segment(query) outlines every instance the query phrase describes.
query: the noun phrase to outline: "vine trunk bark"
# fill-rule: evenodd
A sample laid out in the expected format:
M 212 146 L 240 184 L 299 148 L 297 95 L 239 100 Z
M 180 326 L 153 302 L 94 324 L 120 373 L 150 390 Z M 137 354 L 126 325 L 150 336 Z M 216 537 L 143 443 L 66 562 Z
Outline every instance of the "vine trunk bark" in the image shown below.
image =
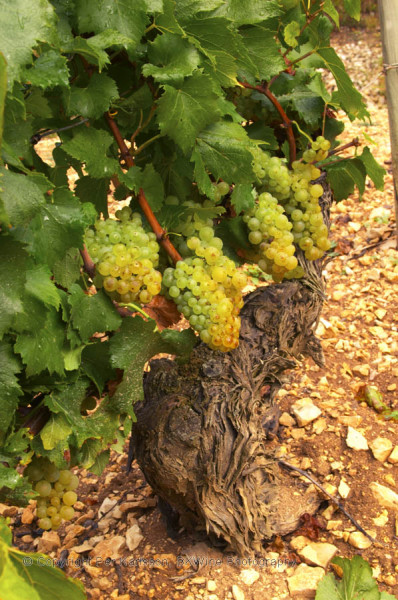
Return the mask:
M 133 440 L 136 458 L 148 482 L 161 499 L 163 506 L 171 506 L 175 516 L 179 515 L 179 524 L 187 528 L 206 531 L 211 537 L 224 540 L 235 553 L 247 556 L 262 552 L 263 544 L 275 535 L 284 535 L 296 529 L 304 512 L 314 514 L 320 502 L 317 492 L 281 470 L 276 455 L 278 444 L 275 438 L 279 422 L 279 409 L 275 399 L 282 384 L 281 378 L 285 370 L 295 368 L 298 360 L 305 356 L 310 357 L 320 366 L 324 363 L 321 346 L 314 334 L 324 299 L 322 262 L 308 263 L 302 254 L 298 259 L 306 271 L 306 278 L 260 288 L 247 296 L 241 314 L 242 322 L 239 348 L 228 353 L 213 351 L 203 344 L 194 349 L 189 364 L 181 364 L 169 359 L 154 359 L 144 378 L 144 401 L 136 406 L 137 421 L 133 430 Z M 330 191 L 326 190 L 322 202 L 324 218 L 327 223 L 331 197 Z

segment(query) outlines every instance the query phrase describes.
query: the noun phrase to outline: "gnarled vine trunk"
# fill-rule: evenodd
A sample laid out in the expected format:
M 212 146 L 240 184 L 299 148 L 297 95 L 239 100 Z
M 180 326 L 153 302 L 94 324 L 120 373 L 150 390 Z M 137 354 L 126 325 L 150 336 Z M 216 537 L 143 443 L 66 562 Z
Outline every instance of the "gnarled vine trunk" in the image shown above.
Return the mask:
M 149 483 L 157 494 L 179 512 L 181 524 L 189 528 L 202 529 L 225 540 L 237 554 L 261 553 L 263 542 L 276 534 L 284 535 L 297 528 L 300 518 L 305 513 L 314 513 L 320 501 L 317 494 L 281 471 L 275 456 L 276 443 L 269 443 L 278 425 L 279 410 L 274 400 L 281 385 L 281 376 L 285 370 L 295 367 L 298 358 L 309 356 L 319 365 L 323 364 L 322 349 L 314 334 L 324 299 L 321 264 L 307 264 L 302 255 L 299 260 L 306 270 L 306 278 L 260 288 L 247 296 L 241 314 L 242 322 L 239 348 L 228 353 L 213 351 L 202 343 L 193 351 L 189 363 L 181 365 L 170 359 L 154 359 L 144 379 L 145 400 L 136 407 L 137 422 L 133 430 L 136 457 Z M 326 221 L 330 200 L 330 193 L 324 193 L 324 216 Z

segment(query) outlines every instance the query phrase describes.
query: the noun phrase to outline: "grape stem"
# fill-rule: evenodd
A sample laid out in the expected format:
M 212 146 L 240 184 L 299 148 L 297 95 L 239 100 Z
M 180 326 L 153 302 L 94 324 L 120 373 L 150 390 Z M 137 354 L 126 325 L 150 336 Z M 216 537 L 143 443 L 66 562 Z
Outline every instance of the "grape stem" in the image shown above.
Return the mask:
M 330 151 L 329 150 L 328 157 L 329 157 L 347 149 L 351 147 L 357 147 L 361 146 L 361 144 L 358 137 L 357 137 L 352 140 L 352 141 L 338 147 Z
M 175 263 L 182 259 L 182 258 L 171 242 L 169 238 L 166 230 L 161 227 L 148 203 L 143 189 L 140 188 L 138 196 L 138 202 L 152 230 L 155 234 L 158 242 L 163 248 L 173 261 Z M 129 168 L 133 167 L 135 163 L 115 121 L 107 112 L 105 118 L 121 152 L 121 156 L 125 162 L 126 166 Z
M 289 167 L 296 158 L 296 143 L 292 126 L 292 122 L 289 118 L 279 102 L 276 97 L 272 94 L 268 88 L 268 85 L 264 82 L 260 85 L 252 85 L 246 82 L 239 82 L 243 87 L 255 90 L 264 95 L 269 99 L 274 106 L 278 112 L 282 119 L 283 125 L 286 129 L 289 146 Z
M 92 279 L 94 278 L 96 269 L 95 270 L 95 265 L 88 252 L 86 245 L 84 245 L 82 250 L 80 250 L 80 253 L 83 261 L 84 267 L 84 269 L 86 272 L 90 277 Z

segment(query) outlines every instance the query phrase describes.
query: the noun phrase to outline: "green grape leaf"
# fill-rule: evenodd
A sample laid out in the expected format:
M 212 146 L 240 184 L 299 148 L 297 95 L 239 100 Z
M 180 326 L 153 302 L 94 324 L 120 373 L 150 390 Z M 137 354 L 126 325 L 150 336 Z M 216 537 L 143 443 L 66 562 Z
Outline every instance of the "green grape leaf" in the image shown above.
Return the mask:
M 0 153 L 1 151 L 3 134 L 4 122 L 4 108 L 7 90 L 7 64 L 5 59 L 2 53 L 0 51 Z
M 105 218 L 108 218 L 108 213 L 107 198 L 109 190 L 109 185 L 110 181 L 109 178 L 99 179 L 95 179 L 86 175 L 77 180 L 75 189 L 75 193 L 82 202 L 91 202 L 95 207 L 99 215 L 101 212 Z
M 9 545 L 5 536 L 0 536 L 0 560 L 2 567 L 0 574 L 0 596 L 9 600 L 21 600 L 26 597 L 32 600 L 52 600 L 56 598 L 60 600 L 68 600 L 72 598 L 76 600 L 85 600 L 86 596 L 82 583 L 75 578 L 69 577 L 59 568 L 52 566 L 52 560 L 46 555 L 39 553 L 24 553 Z
M 23 506 L 27 504 L 29 499 L 33 496 L 32 491 L 31 484 L 17 472 L 14 467 L 11 468 L 7 467 L 0 463 L 0 502 L 10 504 L 17 504 Z M 2 564 L 0 557 L 0 569 Z M 1 580 L 1 570 L 0 572 L 0 582 Z M 9 596 L 6 596 L 8 600 Z
M 346 71 L 343 63 L 336 53 L 334 49 L 329 47 L 318 48 L 317 55 L 321 57 L 324 62 L 326 67 L 330 70 L 334 77 L 338 88 L 338 92 L 333 93 L 333 99 L 339 103 L 352 121 L 355 117 L 360 119 L 369 115 L 361 95 L 358 90 L 354 87 L 352 82 Z
M 185 154 L 193 147 L 197 135 L 207 125 L 219 117 L 220 111 L 217 102 L 217 96 L 213 88 L 213 83 L 209 77 L 197 71 L 177 88 L 164 84 L 164 92 L 158 102 L 157 116 L 161 132 L 169 136 L 180 146 Z
M 4 210 L 4 223 L 15 226 L 27 224 L 37 212 L 40 206 L 44 204 L 45 200 L 42 192 L 30 176 L 15 173 L 0 166 L 0 197 L 3 207 L 0 211 L 0 219 Z
M 52 273 L 45 265 L 38 265 L 27 270 L 25 287 L 26 291 L 38 300 L 49 306 L 53 306 L 58 309 L 60 302 L 60 297 L 57 288 L 51 279 Z
M 74 158 L 86 163 L 86 169 L 89 175 L 95 178 L 111 177 L 120 170 L 116 159 L 110 158 L 105 154 L 113 142 L 113 137 L 107 131 L 82 126 L 73 138 L 63 143 L 63 149 Z
M 299 22 L 293 21 L 285 26 L 283 33 L 284 39 L 287 45 L 293 48 L 297 47 L 298 45 L 297 37 L 299 36 L 301 30 Z
M 110 365 L 110 351 L 109 342 L 105 342 L 97 341 L 97 342 L 87 345 L 84 349 L 81 356 L 81 367 L 83 372 L 91 379 L 98 389 L 99 394 L 101 394 L 107 381 L 115 379 L 116 375 L 115 369 Z
M 347 198 L 354 190 L 357 186 L 361 196 L 363 194 L 365 187 L 366 170 L 360 159 L 356 158 L 357 159 L 347 159 L 330 166 L 325 167 L 328 175 L 328 179 L 331 185 L 335 199 L 337 202 Z
M 275 33 L 263 26 L 253 26 L 242 31 L 243 42 L 253 67 L 245 61 L 240 62 L 240 66 L 244 73 L 248 71 L 254 75 L 256 79 L 264 79 L 268 80 L 273 76 L 283 71 L 286 66 L 282 57 L 279 52 L 274 40 Z
M 147 164 L 142 175 L 142 187 L 145 193 L 146 198 L 153 211 L 156 212 L 160 210 L 163 204 L 164 196 L 164 188 L 163 181 L 159 173 L 156 172 L 152 164 Z
M 122 42 L 123 46 L 128 50 L 134 50 L 139 43 L 144 34 L 147 23 L 146 6 L 144 0 L 136 0 L 132 3 L 128 0 L 82 0 L 76 0 L 76 9 L 78 26 L 78 30 L 80 34 L 91 32 L 98 34 L 110 29 L 123 35 L 126 41 Z
M 145 76 L 152 76 L 157 81 L 161 83 L 180 84 L 185 76 L 190 76 L 199 64 L 200 60 L 200 55 L 196 48 L 186 40 L 177 35 L 169 33 L 157 36 L 153 42 L 149 44 L 148 52 L 148 56 L 150 63 L 144 65 L 142 71 Z
M 235 24 L 240 25 L 248 25 L 263 22 L 273 17 L 278 16 L 282 13 L 282 9 L 278 0 L 246 0 L 243 4 L 241 0 L 228 0 L 224 5 L 224 9 L 217 14 L 223 14 Z
M 337 581 L 334 575 L 330 573 L 323 577 L 318 585 L 315 600 L 354 600 L 358 598 L 362 600 L 380 600 L 380 592 L 378 591 L 377 582 L 373 579 L 371 567 L 361 556 L 357 555 L 350 559 L 345 559 L 338 557 L 334 558 L 332 562 L 342 568 L 343 574 L 342 581 Z
M 187 330 L 180 332 L 172 332 L 168 330 L 159 333 L 154 320 L 150 319 L 146 321 L 139 316 L 124 319 L 120 331 L 115 334 L 110 341 L 111 353 L 111 363 L 114 367 L 124 369 L 123 379 L 112 398 L 112 403 L 118 410 L 131 415 L 132 405 L 143 398 L 143 388 L 142 383 L 144 364 L 156 354 L 161 352 L 175 354 L 183 357 L 187 357 L 198 340 L 192 330 Z
M 0 291 L 0 340 L 4 333 L 12 324 L 15 316 L 23 311 L 22 299 L 26 278 L 27 255 L 22 246 L 19 242 L 13 240 L 9 237 L 1 235 L 0 240 L 0 254 L 1 258 L 0 265 L 0 278 L 1 282 Z
M 21 77 L 23 81 L 27 81 L 31 84 L 45 89 L 52 88 L 56 86 L 68 86 L 69 82 L 69 71 L 67 65 L 67 59 L 54 49 L 50 48 L 46 48 L 35 61 L 31 68 L 23 70 Z
M 366 169 L 367 174 L 373 182 L 376 188 L 380 190 L 384 190 L 384 177 L 386 173 L 385 169 L 379 165 L 373 156 L 369 148 L 370 147 L 365 146 L 362 153 L 358 158 L 362 161 Z
M 61 286 L 65 288 L 68 288 L 80 278 L 80 267 L 81 261 L 79 251 L 77 248 L 70 248 L 63 257 L 54 263 L 53 268 L 53 273 L 55 281 Z
M 64 102 L 67 115 L 72 116 L 77 114 L 82 116 L 96 119 L 101 117 L 109 108 L 113 100 L 119 97 L 118 91 L 115 81 L 108 76 L 102 73 L 94 73 L 89 80 L 87 87 L 81 87 L 73 86 L 64 90 Z
M 360 20 L 361 16 L 361 0 L 344 0 L 344 8 L 347 13 L 353 18 L 358 21 Z
M 18 380 L 17 375 L 21 370 L 22 366 L 18 358 L 13 352 L 11 344 L 7 341 L 0 341 L 0 443 L 3 442 L 6 431 L 13 419 L 14 413 L 18 405 L 18 399 L 22 392 Z
M 62 414 L 51 414 L 49 419 L 40 432 L 40 436 L 45 450 L 52 450 L 61 441 L 66 440 L 72 432 L 71 426 L 70 425 Z
M 44 326 L 43 328 L 30 314 L 30 329 L 17 335 L 17 340 L 14 347 L 15 351 L 21 355 L 23 361 L 26 366 L 26 373 L 28 376 L 40 373 L 47 369 L 50 374 L 55 373 L 63 376 L 64 370 L 64 364 L 62 356 L 62 350 L 65 340 L 65 334 L 64 325 L 55 309 L 52 308 L 47 311 Z
M 122 320 L 109 298 L 101 289 L 98 293 L 91 296 L 85 294 L 78 284 L 74 284 L 70 289 L 69 303 L 71 307 L 71 321 L 74 327 L 78 332 L 83 341 L 87 341 L 95 333 L 99 332 L 114 331 L 120 326 Z
M 175 4 L 175 13 L 179 23 L 183 23 L 192 19 L 196 17 L 198 13 L 203 12 L 207 12 L 212 11 L 220 7 L 224 2 L 224 0 L 179 0 Z
M 21 78 L 21 68 L 32 62 L 32 49 L 38 41 L 51 43 L 55 37 L 55 12 L 50 3 L 45 0 L 32 0 L 28 2 L 21 0 L 4 3 L 0 14 L 0 51 L 4 54 L 8 67 L 8 77 L 9 89 L 11 89 L 14 80 Z
M 221 179 L 230 183 L 251 183 L 254 178 L 252 167 L 253 156 L 251 151 L 254 145 L 248 136 L 244 128 L 237 124 L 225 121 L 221 121 L 211 125 L 201 132 L 196 141 L 196 151 L 193 155 L 194 162 L 197 163 L 197 152 L 201 157 L 205 168 L 209 170 L 216 179 Z
M 324 0 L 323 7 L 323 11 L 331 17 L 331 18 L 337 27 L 339 27 L 340 23 L 339 22 L 339 14 L 334 5 L 332 0 Z
M 231 203 L 235 210 L 238 215 L 243 211 L 247 211 L 253 208 L 255 203 L 255 198 L 252 192 L 253 189 L 251 184 L 236 184 L 232 193 L 231 198 Z
M 97 454 L 94 461 L 89 468 L 91 472 L 99 476 L 100 476 L 108 464 L 110 459 L 110 449 L 107 449 Z
M 51 268 L 71 248 L 82 248 L 84 232 L 95 221 L 96 212 L 93 206 L 89 204 L 80 204 L 70 191 L 59 187 L 52 196 L 52 202 L 40 207 L 40 212 L 32 222 L 33 236 L 32 250 L 36 258 Z

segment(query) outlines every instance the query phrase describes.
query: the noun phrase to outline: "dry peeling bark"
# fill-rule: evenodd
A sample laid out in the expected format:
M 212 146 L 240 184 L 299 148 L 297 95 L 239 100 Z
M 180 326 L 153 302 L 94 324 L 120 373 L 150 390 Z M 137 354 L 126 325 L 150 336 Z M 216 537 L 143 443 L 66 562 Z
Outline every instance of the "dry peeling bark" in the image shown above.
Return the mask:
M 297 366 L 297 360 L 304 356 L 310 357 L 318 364 L 323 364 L 322 350 L 314 332 L 323 303 L 323 285 L 320 264 L 305 264 L 305 258 L 300 258 L 307 271 L 306 279 L 260 288 L 248 295 L 241 313 L 242 322 L 239 348 L 229 353 L 214 352 L 202 343 L 194 350 L 188 364 L 180 365 L 169 359 L 153 360 L 144 380 L 145 400 L 136 407 L 137 422 L 133 431 L 135 454 L 148 482 L 159 496 L 180 514 L 180 523 L 190 529 L 205 530 L 213 536 L 225 540 L 234 551 L 242 555 L 261 553 L 264 542 L 276 534 L 284 535 L 297 528 L 300 518 L 305 513 L 313 514 L 320 502 L 317 494 L 281 471 L 275 456 L 275 443 L 269 444 L 278 426 L 279 409 L 274 402 L 284 370 Z M 325 217 L 329 206 L 330 194 L 324 194 Z

